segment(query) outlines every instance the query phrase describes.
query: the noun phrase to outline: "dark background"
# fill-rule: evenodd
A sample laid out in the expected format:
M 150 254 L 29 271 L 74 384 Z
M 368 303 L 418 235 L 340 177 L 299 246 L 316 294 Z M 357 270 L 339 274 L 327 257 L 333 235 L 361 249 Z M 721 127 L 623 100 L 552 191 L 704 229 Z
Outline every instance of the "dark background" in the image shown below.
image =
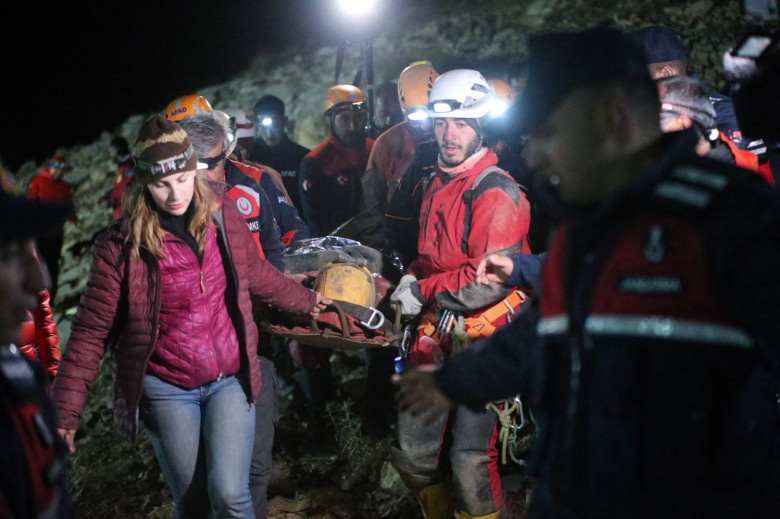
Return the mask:
M 58 148 L 91 143 L 104 131 L 113 131 L 131 115 L 161 111 L 174 98 L 229 79 L 244 68 L 257 53 L 274 51 L 308 39 L 327 44 L 334 38 L 331 0 L 190 0 L 45 2 L 35 0 L 20 2 L 4 2 L 0 10 L 0 35 L 2 63 L 3 113 L 0 137 L 0 158 L 13 172 L 27 160 L 42 162 Z

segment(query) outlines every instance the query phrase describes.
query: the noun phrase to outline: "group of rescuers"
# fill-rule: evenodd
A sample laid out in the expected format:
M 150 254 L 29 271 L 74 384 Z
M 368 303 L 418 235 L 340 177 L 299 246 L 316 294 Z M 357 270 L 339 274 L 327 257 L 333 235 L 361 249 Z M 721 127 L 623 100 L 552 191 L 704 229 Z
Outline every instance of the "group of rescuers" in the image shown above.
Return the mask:
M 522 155 L 539 180 L 533 187 L 521 183 L 526 168 L 498 167 L 510 146 L 491 135 L 497 105 L 515 101 L 508 83 L 467 68 L 438 73 L 429 61 L 411 63 L 397 79 L 401 121 L 370 135 L 365 95 L 354 85 L 336 85 L 326 92 L 324 110 L 331 131 L 327 140 L 308 152 L 286 137 L 284 104 L 270 95 L 260 100 L 251 121 L 240 109 L 216 110 L 201 95 L 182 96 L 143 123 L 134 146 L 134 176 L 124 192 L 118 219 L 95 240 L 92 267 L 50 395 L 59 414 L 58 431 L 71 450 L 89 390 L 105 352 L 113 352 L 115 421 L 121 434 L 133 441 L 142 420 L 174 500 L 177 517 L 266 517 L 274 428 L 276 339 L 257 329 L 257 308 L 268 305 L 317 318 L 332 302 L 285 274 L 285 246 L 348 228 L 356 240 L 399 260 L 403 273 L 388 299 L 415 331 L 402 360 L 406 371 L 390 380 L 394 355 L 366 355 L 387 385 L 366 394 L 398 392 L 399 404 L 391 462 L 419 502 L 424 518 L 499 518 L 504 504 L 497 439 L 501 426 L 498 413 L 514 395 L 528 396 L 538 429 L 531 455 L 533 517 L 769 517 L 779 509 L 776 491 L 778 443 L 775 358 L 780 332 L 780 270 L 761 266 L 780 261 L 780 244 L 775 235 L 780 214 L 771 183 L 757 173 L 697 154 L 703 131 L 694 123 L 665 135 L 659 124 L 663 90 L 650 76 L 645 50 L 620 30 L 601 27 L 576 32 L 535 34 L 529 41 L 526 84 L 507 115 L 527 140 Z M 328 388 L 315 382 L 329 379 L 328 350 L 293 344 L 313 401 Z M 555 217 L 556 229 L 537 243 L 529 235 L 538 197 Z M 241 146 L 254 124 L 275 127 L 275 138 Z M 299 166 L 266 161 L 297 154 Z M 678 96 L 673 115 L 689 113 Z

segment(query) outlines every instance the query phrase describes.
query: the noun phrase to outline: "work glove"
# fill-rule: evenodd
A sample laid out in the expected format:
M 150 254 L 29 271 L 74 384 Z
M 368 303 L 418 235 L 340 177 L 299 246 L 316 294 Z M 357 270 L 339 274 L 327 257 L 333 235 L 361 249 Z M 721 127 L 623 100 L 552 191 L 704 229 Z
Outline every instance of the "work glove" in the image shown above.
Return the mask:
M 400 307 L 402 315 L 407 318 L 417 316 L 420 312 L 425 301 L 416 279 L 413 275 L 407 274 L 402 277 L 390 298 L 391 306 L 396 307 Z

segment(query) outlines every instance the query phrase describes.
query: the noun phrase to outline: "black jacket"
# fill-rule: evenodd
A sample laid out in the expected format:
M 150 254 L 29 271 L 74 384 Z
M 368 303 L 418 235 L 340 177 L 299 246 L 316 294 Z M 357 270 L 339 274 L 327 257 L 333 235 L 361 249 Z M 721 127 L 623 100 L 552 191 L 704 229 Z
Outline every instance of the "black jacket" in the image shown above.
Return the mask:
M 532 507 L 536 517 L 774 517 L 778 508 L 778 355 L 780 348 L 780 242 L 780 208 L 775 192 L 761 179 L 725 164 L 698 157 L 692 152 L 695 135 L 667 136 L 667 152 L 645 175 L 586 213 L 564 208 L 565 222 L 554 237 L 543 270 L 541 291 L 532 308 L 508 327 L 450 359 L 434 378 L 447 397 L 479 407 L 492 400 L 521 393 L 530 397 L 540 431 L 532 453 L 532 471 L 537 479 Z

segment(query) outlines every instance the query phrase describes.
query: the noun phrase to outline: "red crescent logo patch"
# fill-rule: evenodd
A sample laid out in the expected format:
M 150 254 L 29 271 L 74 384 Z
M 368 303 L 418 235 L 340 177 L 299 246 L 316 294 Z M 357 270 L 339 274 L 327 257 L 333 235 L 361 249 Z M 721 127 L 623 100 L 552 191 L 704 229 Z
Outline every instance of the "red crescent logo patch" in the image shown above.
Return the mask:
M 240 213 L 245 216 L 249 215 L 252 211 L 252 204 L 248 198 L 241 196 L 236 201 L 236 205 Z

